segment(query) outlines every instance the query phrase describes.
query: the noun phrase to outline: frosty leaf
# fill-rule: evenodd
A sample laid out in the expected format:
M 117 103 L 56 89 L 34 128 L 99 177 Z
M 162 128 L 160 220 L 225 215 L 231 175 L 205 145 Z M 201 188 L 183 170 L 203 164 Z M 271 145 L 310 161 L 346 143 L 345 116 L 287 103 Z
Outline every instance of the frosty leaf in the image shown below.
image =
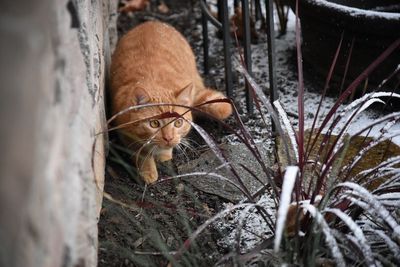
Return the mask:
M 329 208 L 324 210 L 324 212 L 329 212 L 334 214 L 344 222 L 349 228 L 354 235 L 356 242 L 360 248 L 362 252 L 365 257 L 366 263 L 370 266 L 371 266 L 375 265 L 375 261 L 374 261 L 371 249 L 360 227 L 354 222 L 352 218 L 340 210 L 338 209 L 331 209 Z
M 282 122 L 287 134 L 288 134 L 290 142 L 292 146 L 297 162 L 299 161 L 298 154 L 297 144 L 296 139 L 295 133 L 293 129 L 292 125 L 286 113 L 281 105 L 279 101 L 274 101 L 274 103 L 273 103 L 276 108 L 280 118 L 281 118 Z
M 366 189 L 359 185 L 354 183 L 348 182 L 338 184 L 338 187 L 347 187 L 353 190 L 347 194 L 352 194 L 358 197 L 364 201 L 367 206 L 366 212 L 374 213 L 382 219 L 392 228 L 394 237 L 400 244 L 400 225 L 396 221 L 390 214 L 388 210 L 383 206 L 377 198 Z M 362 207 L 365 209 L 366 207 Z
M 189 249 L 193 241 L 197 238 L 199 234 L 205 230 L 209 225 L 222 218 L 231 213 L 235 210 L 245 208 L 251 206 L 255 207 L 258 205 L 254 204 L 250 204 L 249 203 L 245 204 L 241 204 L 233 205 L 230 207 L 223 210 L 215 215 L 211 218 L 206 221 L 201 225 L 187 238 L 183 244 L 179 249 L 175 255 L 175 259 L 179 259 L 184 252 L 188 249 Z
M 336 262 L 337 266 L 344 267 L 346 266 L 343 256 L 334 237 L 332 232 L 327 223 L 321 214 L 313 205 L 307 204 L 302 204 L 302 207 L 308 211 L 313 218 L 315 218 L 316 222 L 320 226 L 325 237 L 325 240 L 328 246 L 331 251 L 332 255 Z
M 285 173 L 280 200 L 279 208 L 277 213 L 276 228 L 274 244 L 274 250 L 276 253 L 279 252 L 279 248 L 283 233 L 285 226 L 286 219 L 288 211 L 292 193 L 299 169 L 297 166 L 288 166 Z
M 380 123 L 391 120 L 399 120 L 400 118 L 400 112 L 394 112 L 379 118 L 375 120 L 371 123 L 370 123 L 359 131 L 354 134 L 355 135 L 360 135 L 364 132 L 371 129 L 373 127 L 380 124 Z
M 269 100 L 260 87 L 251 76 L 244 67 L 240 64 L 238 64 L 238 71 L 242 73 L 245 77 L 250 86 L 254 91 L 254 93 L 266 108 L 273 121 L 277 131 L 282 138 L 284 138 L 284 134 L 280 124 L 279 118 L 276 112 L 271 104 Z M 283 142 L 285 150 L 289 165 L 292 164 L 291 159 L 289 152 L 288 145 L 287 147 L 287 142 Z
M 364 109 L 368 107 L 368 106 L 373 103 L 368 103 L 368 101 L 372 101 L 371 100 L 383 102 L 383 101 L 378 98 L 383 97 L 389 97 L 400 98 L 400 94 L 398 94 L 390 92 L 374 92 L 376 93 L 371 93 L 363 95 L 362 97 L 355 100 L 345 107 L 341 113 L 340 111 L 340 116 L 343 116 L 351 110 L 355 109 L 356 108 L 360 105 L 365 105 Z
M 393 166 L 400 163 L 400 156 L 395 156 L 390 158 L 385 161 L 381 162 L 379 165 L 374 167 L 370 169 L 365 170 L 357 174 L 356 178 L 360 177 L 361 176 L 367 176 L 372 174 L 370 173 L 376 172 L 379 170 L 380 173 L 389 169 L 390 171 L 394 170 L 396 172 L 400 172 L 400 171 L 391 167 Z
M 366 232 L 370 232 L 375 234 L 379 236 L 388 246 L 388 247 L 393 254 L 393 255 L 396 259 L 400 259 L 400 249 L 398 245 L 388 236 L 386 235 L 384 231 L 376 229 L 370 228 L 372 229 L 368 229 L 364 231 Z M 400 260 L 397 261 L 400 262 Z

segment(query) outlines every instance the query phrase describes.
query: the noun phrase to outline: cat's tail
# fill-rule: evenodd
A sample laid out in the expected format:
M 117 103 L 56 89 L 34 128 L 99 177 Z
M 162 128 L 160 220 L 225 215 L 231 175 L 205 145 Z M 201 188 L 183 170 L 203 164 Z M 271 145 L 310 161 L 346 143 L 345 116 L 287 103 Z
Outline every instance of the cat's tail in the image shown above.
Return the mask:
M 201 110 L 221 120 L 226 118 L 229 117 L 232 113 L 232 107 L 230 103 L 222 102 L 218 102 L 216 103 L 208 104 L 200 106 L 199 107 Z M 212 100 L 225 99 L 227 98 L 220 92 L 210 89 L 206 88 L 204 89 L 203 89 L 197 94 L 196 99 L 194 102 L 195 105 L 199 105 Z

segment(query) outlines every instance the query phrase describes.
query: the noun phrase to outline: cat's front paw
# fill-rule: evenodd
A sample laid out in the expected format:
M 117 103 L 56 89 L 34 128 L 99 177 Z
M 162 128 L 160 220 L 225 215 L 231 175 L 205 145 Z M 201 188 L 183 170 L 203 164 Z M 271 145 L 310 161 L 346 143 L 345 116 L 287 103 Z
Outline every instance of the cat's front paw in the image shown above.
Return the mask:
M 140 175 L 145 183 L 147 184 L 151 184 L 156 182 L 158 179 L 158 172 L 156 171 L 140 171 Z
M 146 184 L 151 184 L 157 181 L 158 177 L 158 173 L 156 165 L 153 157 L 148 157 L 150 158 L 145 159 L 140 169 L 139 173 L 143 180 Z
M 172 149 L 166 149 L 168 150 L 163 150 L 158 152 L 157 156 L 156 156 L 158 161 L 163 162 L 167 161 L 172 160 Z

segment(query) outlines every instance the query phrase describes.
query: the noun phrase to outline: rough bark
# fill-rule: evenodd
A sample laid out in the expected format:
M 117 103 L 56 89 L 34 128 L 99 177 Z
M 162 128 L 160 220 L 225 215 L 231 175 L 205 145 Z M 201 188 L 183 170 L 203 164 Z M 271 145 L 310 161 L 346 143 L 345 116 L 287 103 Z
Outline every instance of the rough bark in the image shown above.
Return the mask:
M 0 203 L 0 266 L 50 266 L 95 266 L 97 255 L 97 225 L 104 181 L 105 135 L 100 134 L 105 128 L 104 89 L 110 56 L 117 37 L 115 27 L 117 0 L 79 0 L 73 1 L 61 0 L 15 1 L 7 0 L 0 3 L 0 69 L 2 85 L 0 91 Z

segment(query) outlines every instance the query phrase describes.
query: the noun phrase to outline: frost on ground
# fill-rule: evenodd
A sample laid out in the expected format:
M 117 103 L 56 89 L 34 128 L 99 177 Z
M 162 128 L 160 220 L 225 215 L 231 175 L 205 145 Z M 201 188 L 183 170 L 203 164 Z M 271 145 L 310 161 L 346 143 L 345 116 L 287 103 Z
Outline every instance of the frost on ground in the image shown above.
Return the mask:
M 289 14 L 287 33 L 275 38 L 276 52 L 276 66 L 279 101 L 291 118 L 292 125 L 297 129 L 298 121 L 296 117 L 297 111 L 297 94 L 298 88 L 295 52 L 295 16 L 291 10 Z M 239 109 L 242 114 L 242 118 L 256 142 L 263 142 L 270 139 L 270 123 L 268 115 L 266 125 L 256 109 L 254 116 L 248 116 L 245 104 L 245 88 L 243 79 L 236 71 L 238 62 L 240 62 L 239 58 L 238 49 L 235 44 L 233 51 L 233 67 L 237 82 L 234 86 L 235 98 Z M 224 68 L 222 64 L 222 40 L 212 37 L 216 35 L 216 28 L 209 22 L 210 42 L 210 48 L 211 65 L 209 77 L 213 77 L 211 82 L 206 77 L 206 81 L 220 90 L 224 91 Z M 266 36 L 261 34 L 259 44 L 251 44 L 252 62 L 252 73 L 254 78 L 268 95 L 268 79 L 267 75 L 268 69 L 267 47 Z M 320 85 L 305 78 L 305 93 L 304 97 L 305 115 L 305 129 L 311 128 L 321 97 L 322 88 L 325 77 L 318 76 L 316 77 L 310 77 L 314 80 L 319 80 Z M 364 112 L 357 117 L 350 126 L 348 132 L 350 135 L 355 133 L 363 126 L 371 123 L 375 119 L 382 115 L 380 108 L 376 110 L 368 110 Z M 333 97 L 325 97 L 320 108 L 320 113 L 317 119 L 317 126 L 321 123 L 323 119 L 337 99 Z M 196 45 L 199 64 L 199 68 L 202 69 L 202 56 L 201 41 Z M 372 137 L 379 135 L 379 131 L 384 124 L 376 125 L 368 135 Z M 225 141 L 231 143 L 239 142 L 234 135 L 225 136 Z M 400 146 L 400 135 L 391 140 Z M 400 130 L 400 122 L 393 126 L 392 131 Z M 275 23 L 279 21 L 275 13 Z M 335 128 L 340 129 L 344 122 Z M 262 108 L 262 112 L 266 114 L 266 110 Z M 279 25 L 275 25 L 276 30 Z M 200 31 L 202 26 L 198 26 Z
M 273 236 L 273 231 L 260 214 L 254 207 L 237 210 L 214 224 L 214 228 L 218 230 L 223 238 L 218 240 L 218 246 L 219 246 L 228 250 L 233 250 L 239 244 L 241 253 L 243 253 L 253 248 L 262 241 Z M 263 195 L 257 203 L 257 205 L 262 206 L 268 214 L 269 221 L 275 222 L 275 217 L 276 211 L 274 202 L 268 195 Z M 230 203 L 225 204 L 225 208 L 228 208 L 233 205 Z M 271 227 L 275 227 L 273 223 Z
M 277 82 L 279 94 L 279 102 L 289 116 L 290 123 L 296 131 L 298 126 L 297 109 L 297 95 L 298 87 L 295 51 L 295 16 L 290 10 L 287 33 L 276 38 L 276 62 Z M 261 239 L 269 237 L 271 233 L 267 232 L 268 227 L 257 212 L 245 210 L 233 213 L 230 218 L 220 222 L 215 225 L 226 237 L 218 242 L 229 247 L 236 243 L 237 239 L 238 224 L 243 218 L 243 213 L 246 212 L 246 223 L 241 231 L 240 248 L 245 250 L 255 246 Z M 234 88 L 236 102 L 245 126 L 251 134 L 256 143 L 269 143 L 271 148 L 271 122 L 268 115 L 265 122 L 261 115 L 256 108 L 253 116 L 248 116 L 245 104 L 245 92 L 244 79 L 236 72 L 239 59 L 238 49 L 236 46 L 233 50 L 233 67 L 236 81 Z M 266 36 L 261 34 L 259 44 L 251 44 L 252 56 L 252 73 L 254 78 L 268 95 L 268 65 Z M 222 91 L 224 90 L 224 82 L 222 41 L 217 38 L 210 38 L 210 47 L 211 67 L 209 76 L 212 80 L 206 78 L 206 82 Z M 322 86 L 305 77 L 305 92 L 304 96 L 305 116 L 305 129 L 311 128 L 315 118 L 315 114 L 321 99 Z M 383 116 L 381 109 L 369 109 L 360 113 L 353 121 L 347 130 L 350 135 L 357 133 L 360 129 L 371 123 L 378 118 Z M 321 103 L 320 112 L 316 122 L 317 128 L 336 101 L 335 97 L 327 96 Z M 362 133 L 371 137 L 378 137 L 382 134 L 381 130 L 387 122 L 376 125 L 369 131 Z M 240 142 L 236 136 L 232 134 L 224 137 L 222 141 L 231 144 Z M 263 195 L 260 204 L 265 205 L 272 211 L 274 210 L 271 199 Z M 199 68 L 202 69 L 202 53 L 201 46 L 196 45 L 199 62 Z M 389 130 L 392 134 L 400 131 L 400 123 L 394 123 Z M 400 146 L 400 136 L 393 135 L 390 139 Z M 338 131 L 343 128 L 346 120 L 342 120 L 334 130 Z M 210 36 L 216 36 L 215 28 L 209 23 Z M 319 80 L 321 85 L 324 81 L 324 77 L 312 77 Z M 338 109 L 339 114 L 347 106 L 344 105 Z M 261 108 L 262 114 L 267 114 L 266 108 Z M 274 21 L 278 21 L 276 13 Z M 275 25 L 276 30 L 279 25 Z

